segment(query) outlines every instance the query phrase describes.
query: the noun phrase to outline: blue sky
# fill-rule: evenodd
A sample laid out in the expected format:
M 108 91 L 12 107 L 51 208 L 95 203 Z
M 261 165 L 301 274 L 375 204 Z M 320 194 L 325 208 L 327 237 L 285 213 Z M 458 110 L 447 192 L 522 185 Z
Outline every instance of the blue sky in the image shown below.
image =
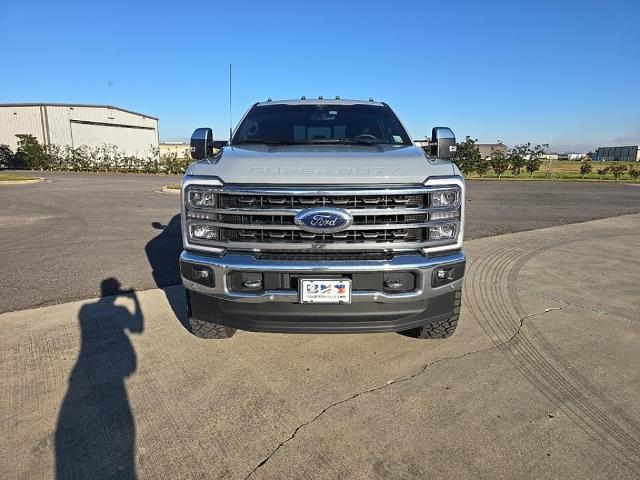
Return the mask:
M 41 102 L 108 103 L 160 117 L 161 140 L 185 140 L 196 126 L 211 126 L 217 138 L 225 138 L 228 127 L 228 63 L 233 63 L 234 82 L 233 117 L 236 122 L 250 104 L 257 100 L 321 95 L 384 100 L 391 104 L 415 138 L 422 138 L 435 125 L 451 126 L 460 139 L 469 134 L 484 143 L 500 139 L 509 144 L 527 141 L 552 144 L 555 150 L 582 150 L 605 144 L 640 144 L 640 1 L 427 1 L 327 0 L 323 2 L 287 1 L 166 2 L 156 1 L 60 1 L 0 0 L 0 58 L 3 64 L 0 80 L 0 102 Z

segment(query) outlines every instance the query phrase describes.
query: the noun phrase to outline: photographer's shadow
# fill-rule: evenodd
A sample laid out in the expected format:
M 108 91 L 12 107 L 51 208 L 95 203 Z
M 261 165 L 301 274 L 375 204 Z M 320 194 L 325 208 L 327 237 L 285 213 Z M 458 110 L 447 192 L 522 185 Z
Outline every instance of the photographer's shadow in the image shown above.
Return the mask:
M 182 250 L 182 244 L 180 214 L 176 214 L 165 226 L 159 222 L 153 222 L 151 226 L 160 232 L 146 244 L 145 251 L 152 270 L 152 274 L 157 287 L 163 289 L 169 304 L 175 316 L 185 328 L 190 329 L 187 316 L 185 291 L 181 284 L 179 261 L 180 254 Z
M 101 283 L 102 297 L 95 303 L 83 305 L 79 313 L 80 347 L 78 358 L 69 378 L 68 389 L 61 407 L 55 434 L 56 479 L 103 478 L 136 479 L 135 460 L 135 425 L 124 381 L 135 373 L 137 366 L 137 357 L 128 335 L 143 333 L 144 321 L 137 295 L 132 290 L 122 291 L 116 278 L 108 278 Z M 134 306 L 133 314 L 126 307 L 113 305 L 118 296 L 132 299 Z

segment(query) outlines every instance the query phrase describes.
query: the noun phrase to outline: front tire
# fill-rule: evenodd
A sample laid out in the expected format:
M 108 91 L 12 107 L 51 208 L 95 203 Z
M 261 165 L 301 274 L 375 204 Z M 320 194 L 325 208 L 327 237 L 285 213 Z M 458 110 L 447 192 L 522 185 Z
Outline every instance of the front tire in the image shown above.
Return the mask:
M 208 339 L 225 339 L 230 338 L 236 333 L 237 329 L 216 323 L 200 320 L 189 316 L 189 321 L 192 333 L 199 338 Z
M 199 338 L 208 339 L 224 339 L 231 338 L 236 333 L 237 329 L 216 323 L 202 320 L 193 317 L 192 314 L 191 301 L 189 292 L 187 289 L 186 296 L 187 313 L 191 333 Z
M 455 297 L 453 305 L 452 314 L 449 318 L 429 323 L 422 326 L 401 332 L 403 334 L 414 338 L 427 339 L 444 339 L 452 336 L 458 326 L 458 322 L 462 296 L 462 290 L 455 291 Z

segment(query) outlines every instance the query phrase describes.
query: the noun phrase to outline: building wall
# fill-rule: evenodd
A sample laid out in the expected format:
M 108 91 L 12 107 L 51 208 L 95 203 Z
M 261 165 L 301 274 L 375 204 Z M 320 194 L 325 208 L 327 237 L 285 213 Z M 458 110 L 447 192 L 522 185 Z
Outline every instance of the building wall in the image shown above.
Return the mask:
M 506 156 L 508 153 L 508 147 L 503 144 L 482 144 L 478 143 L 476 145 L 479 151 L 482 158 L 490 158 L 493 149 L 500 149 Z
M 60 105 L 0 105 L 0 143 L 8 144 L 15 152 L 17 144 L 16 134 L 26 133 L 34 135 L 42 144 L 77 147 L 84 145 L 94 147 L 104 144 L 115 144 L 124 154 L 142 157 L 148 155 L 151 148 L 158 148 L 158 120 L 144 115 L 104 106 Z
M 161 157 L 166 155 L 175 153 L 179 159 L 186 158 L 190 158 L 190 145 L 185 143 L 160 143 L 159 148 Z
M 15 108 L 0 106 L 0 143 L 6 144 L 15 152 L 17 145 L 17 141 L 16 134 L 30 134 L 36 137 L 40 143 L 45 144 L 45 127 L 43 121 L 44 115 L 41 106 L 15 107 Z
M 617 146 L 615 147 L 599 147 L 594 154 L 593 160 L 598 161 L 617 161 L 636 162 L 640 161 L 640 146 Z

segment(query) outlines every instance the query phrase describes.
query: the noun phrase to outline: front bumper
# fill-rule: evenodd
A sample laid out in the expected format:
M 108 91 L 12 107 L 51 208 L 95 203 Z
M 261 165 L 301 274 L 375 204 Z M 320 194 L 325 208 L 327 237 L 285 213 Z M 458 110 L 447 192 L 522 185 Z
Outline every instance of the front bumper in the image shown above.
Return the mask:
M 180 259 L 182 266 L 190 264 L 209 267 L 213 273 L 213 287 L 207 287 L 181 276 L 183 284 L 189 291 L 192 316 L 201 320 L 209 321 L 247 330 L 279 332 L 343 332 L 398 331 L 449 318 L 453 312 L 455 295 L 462 287 L 462 277 L 438 287 L 432 287 L 432 275 L 435 268 L 442 266 L 457 266 L 464 269 L 465 257 L 462 251 L 435 257 L 425 257 L 419 253 L 396 255 L 388 260 L 306 261 L 288 260 L 260 260 L 249 253 L 229 253 L 219 257 L 184 251 Z M 348 275 L 371 272 L 409 272 L 415 275 L 415 287 L 412 291 L 391 293 L 380 290 L 353 290 L 352 303 L 347 305 L 300 304 L 297 289 L 266 290 L 257 292 L 244 292 L 234 291 L 229 281 L 232 272 L 280 272 L 290 274 L 302 274 L 306 277 L 329 275 Z

